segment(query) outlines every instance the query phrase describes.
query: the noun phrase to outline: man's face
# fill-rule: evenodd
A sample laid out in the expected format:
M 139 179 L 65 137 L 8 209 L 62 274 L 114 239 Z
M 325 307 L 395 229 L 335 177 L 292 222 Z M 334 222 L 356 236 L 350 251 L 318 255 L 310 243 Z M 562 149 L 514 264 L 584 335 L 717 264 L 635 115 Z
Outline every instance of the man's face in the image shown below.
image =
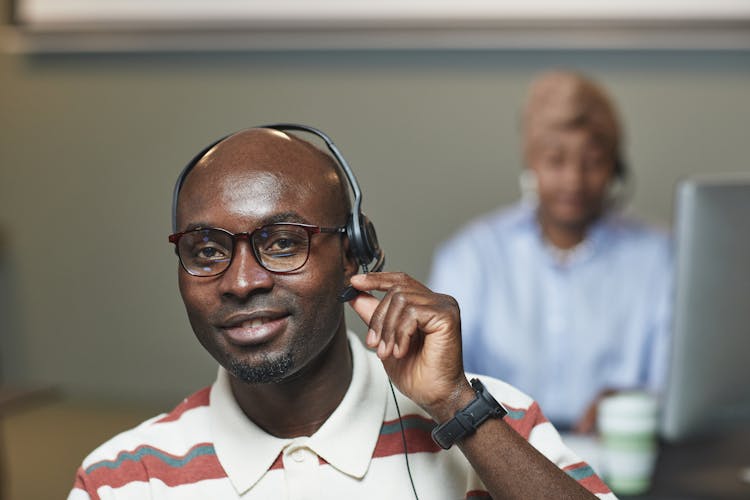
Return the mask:
M 578 229 L 584 228 L 593 222 L 603 210 L 609 186 L 614 176 L 615 160 L 611 152 L 601 145 L 590 131 L 583 129 L 560 129 L 552 131 L 548 131 L 535 138 L 527 155 L 528 166 L 535 173 L 541 214 L 547 221 L 557 225 Z
M 241 239 L 235 246 L 233 262 L 222 275 L 211 277 L 194 277 L 179 268 L 179 287 L 191 324 L 200 343 L 226 369 L 244 382 L 259 383 L 279 381 L 303 372 L 326 348 L 337 334 L 344 334 L 343 306 L 335 299 L 357 268 L 347 257 L 344 239 L 339 234 L 316 234 L 311 236 L 309 260 L 302 268 L 289 274 L 275 274 L 264 269 L 256 260 L 249 242 Z M 346 220 L 338 179 L 330 165 L 293 140 L 275 132 L 255 130 L 238 134 L 222 143 L 205 157 L 187 177 L 180 194 L 178 209 L 178 231 L 198 227 L 219 227 L 234 233 L 251 231 L 256 228 L 273 222 L 294 222 L 333 227 L 343 225 Z

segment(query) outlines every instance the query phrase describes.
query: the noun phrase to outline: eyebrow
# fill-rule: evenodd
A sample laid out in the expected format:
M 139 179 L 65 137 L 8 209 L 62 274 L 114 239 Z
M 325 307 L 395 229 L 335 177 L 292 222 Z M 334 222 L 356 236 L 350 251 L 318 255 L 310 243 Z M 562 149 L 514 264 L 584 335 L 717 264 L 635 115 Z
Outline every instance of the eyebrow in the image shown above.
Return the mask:
M 306 224 L 311 224 L 308 220 L 296 212 L 291 211 L 289 212 L 284 212 L 272 215 L 264 219 L 263 220 L 261 225 L 265 225 L 277 223 L 288 222 L 292 222 Z
M 295 212 L 282 212 L 271 215 L 265 218 L 260 221 L 258 226 L 250 228 L 245 228 L 249 231 L 254 229 L 257 227 L 261 227 L 272 224 L 288 222 L 307 224 L 311 223 L 299 214 Z M 218 227 L 213 224 L 207 222 L 197 221 L 199 222 L 194 222 L 187 225 L 183 232 L 186 232 L 198 229 L 214 228 Z

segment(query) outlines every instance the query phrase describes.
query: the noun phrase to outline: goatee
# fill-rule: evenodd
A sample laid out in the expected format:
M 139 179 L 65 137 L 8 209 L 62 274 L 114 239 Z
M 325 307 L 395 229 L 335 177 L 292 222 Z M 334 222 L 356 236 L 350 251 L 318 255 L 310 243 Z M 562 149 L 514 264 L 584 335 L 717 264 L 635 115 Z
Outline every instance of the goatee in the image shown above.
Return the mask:
M 242 381 L 249 384 L 259 384 L 276 382 L 281 380 L 293 368 L 293 361 L 290 353 L 286 353 L 273 359 L 266 356 L 260 364 L 252 365 L 244 361 L 233 359 L 230 364 L 229 371 L 236 377 Z

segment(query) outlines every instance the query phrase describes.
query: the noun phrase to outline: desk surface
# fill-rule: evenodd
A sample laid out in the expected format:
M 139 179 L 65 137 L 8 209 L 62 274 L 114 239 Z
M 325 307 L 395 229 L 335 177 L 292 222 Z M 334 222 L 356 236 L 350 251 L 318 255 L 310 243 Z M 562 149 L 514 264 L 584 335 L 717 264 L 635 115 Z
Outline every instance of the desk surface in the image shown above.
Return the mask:
M 56 390 L 50 387 L 28 387 L 22 388 L 0 384 L 0 418 L 22 407 L 35 401 L 39 401 L 56 396 Z M 5 469 L 6 468 L 4 442 L 2 432 L 5 429 L 0 425 L 0 500 L 4 499 L 7 493 L 7 481 Z
M 750 500 L 750 479 L 742 474 L 750 474 L 750 427 L 716 435 L 698 438 L 678 443 L 661 443 L 651 487 L 646 495 L 628 497 L 620 495 L 621 500 L 730 500 L 739 499 Z M 595 470 L 599 469 L 598 445 L 595 438 L 563 435 L 565 442 L 583 458 L 590 462 Z
M 691 500 L 696 499 L 750 499 L 750 483 L 745 475 L 750 467 L 750 427 L 709 436 L 674 444 L 662 442 L 651 489 L 648 495 L 642 498 L 658 500 L 677 499 Z

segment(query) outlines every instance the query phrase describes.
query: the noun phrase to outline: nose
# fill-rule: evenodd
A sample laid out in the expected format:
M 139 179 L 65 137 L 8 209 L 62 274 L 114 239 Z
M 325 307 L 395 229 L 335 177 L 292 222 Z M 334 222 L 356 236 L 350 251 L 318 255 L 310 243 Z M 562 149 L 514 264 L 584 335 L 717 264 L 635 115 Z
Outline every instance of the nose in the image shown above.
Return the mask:
M 563 178 L 566 186 L 570 189 L 579 189 L 584 185 L 585 164 L 583 158 L 569 158 L 565 165 L 564 174 Z
M 245 240 L 236 243 L 231 264 L 221 276 L 220 287 L 223 296 L 244 299 L 251 295 L 272 289 L 274 284 L 273 274 L 261 266 L 256 259 L 249 241 Z

